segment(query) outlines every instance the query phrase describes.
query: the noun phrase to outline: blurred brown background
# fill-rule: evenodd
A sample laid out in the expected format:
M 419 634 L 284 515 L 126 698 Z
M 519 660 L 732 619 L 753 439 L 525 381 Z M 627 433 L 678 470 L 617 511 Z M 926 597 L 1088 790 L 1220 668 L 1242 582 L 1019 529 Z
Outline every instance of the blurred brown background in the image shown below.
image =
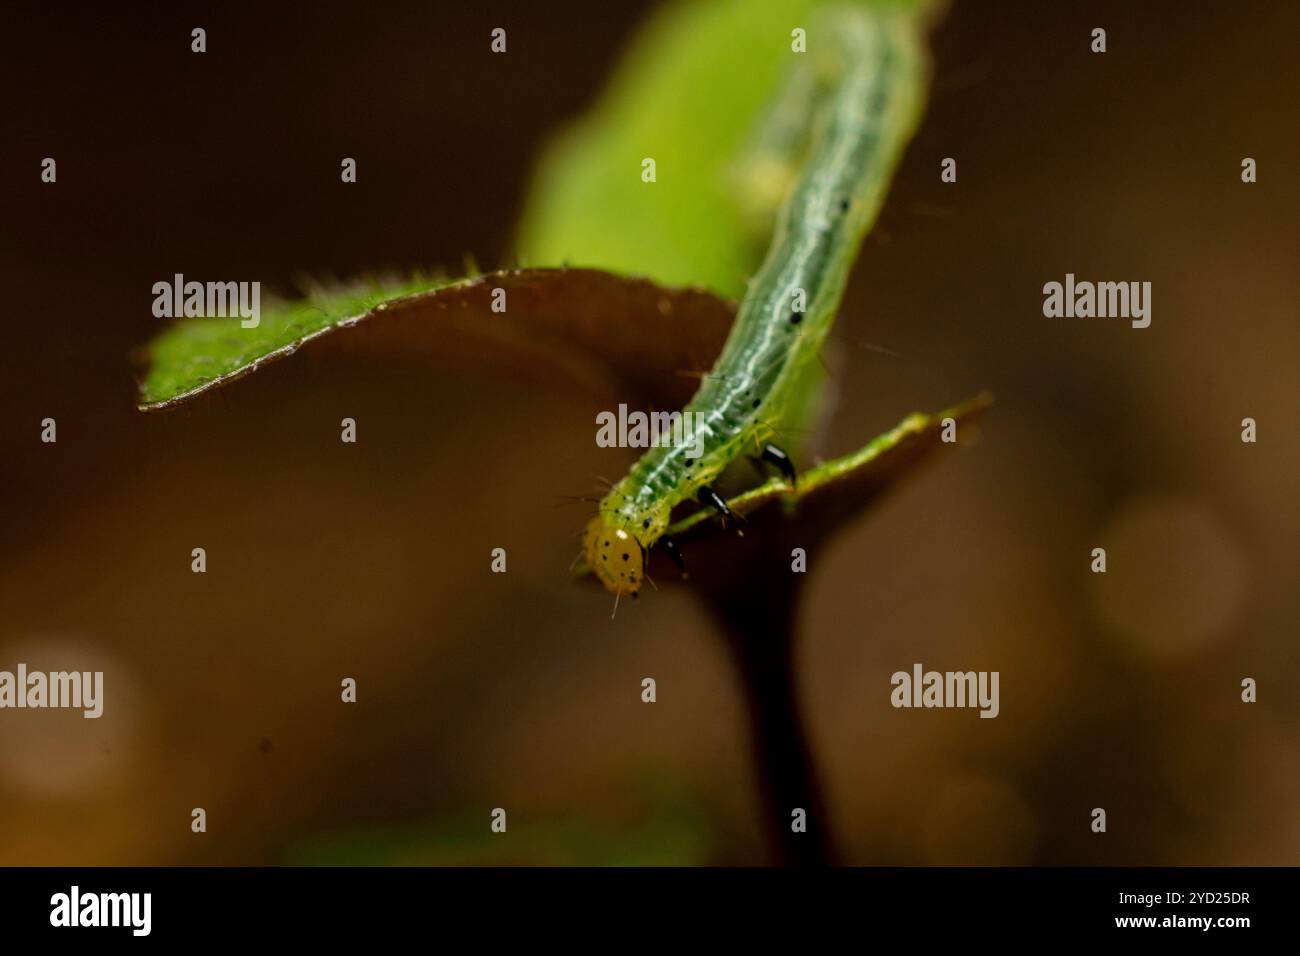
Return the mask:
M 97 722 L 62 712 L 0 711 L 0 863 L 271 863 L 316 834 L 509 809 L 512 834 L 549 820 L 596 820 L 617 831 L 648 792 L 690 793 L 713 822 L 707 860 L 739 864 L 766 860 L 739 695 L 721 643 L 685 590 L 654 593 L 610 622 L 605 597 L 565 577 L 589 505 L 565 502 L 628 463 L 596 448 L 573 402 L 456 367 L 305 354 L 169 414 L 136 414 L 130 351 L 156 333 L 150 285 L 161 278 L 252 279 L 289 293 L 298 274 L 345 276 L 374 268 L 510 264 L 509 236 L 538 144 L 587 105 L 646 6 L 564 2 L 313 6 L 296 10 L 177 4 L 113 15 L 96 5 L 5 8 L 0 36 L 4 401 L 0 424 L 0 667 L 105 669 L 107 714 Z M 978 447 L 947 458 L 812 560 L 799 678 L 844 857 L 852 863 L 1295 864 L 1300 856 L 1300 725 L 1296 477 L 1300 140 L 1292 43 L 1300 24 L 1296 4 L 1042 3 L 957 3 L 936 33 L 933 101 L 857 270 L 835 335 L 846 351 L 832 448 L 848 451 L 914 409 L 936 409 L 987 387 L 999 397 Z M 890 708 L 888 675 L 919 660 L 928 668 L 1000 670 L 1001 717 Z M 1041 317 L 1042 284 L 1065 275 L 1153 282 L 1153 324 Z M 488 54 L 488 32 L 508 27 L 509 55 Z M 359 445 L 339 444 L 341 416 L 359 420 Z M 509 548 L 509 574 L 488 574 L 488 552 Z M 358 158 L 359 184 L 339 185 L 341 157 Z M 360 703 L 339 704 L 341 677 L 358 678 Z M 1109 53 L 1088 53 L 1091 27 L 1108 28 Z M 1108 576 L 1087 573 L 1095 546 L 1108 547 Z M 943 156 L 959 159 L 958 184 L 938 182 Z M 189 53 L 191 27 L 208 29 L 208 54 Z M 58 159 L 58 185 L 39 183 L 42 157 Z M 1259 443 L 1239 441 L 1242 417 L 1259 420 Z M 1242 157 L 1258 159 L 1259 183 L 1240 183 Z M 39 443 L 43 417 L 58 419 L 58 444 Z M 208 574 L 189 573 L 194 546 L 208 549 Z M 658 704 L 639 703 L 645 675 L 658 679 Z M 1108 810 L 1109 833 L 1091 834 L 1088 812 Z M 1259 681 L 1259 704 L 1239 701 L 1244 676 Z M 207 808 L 209 833 L 189 832 L 194 806 Z

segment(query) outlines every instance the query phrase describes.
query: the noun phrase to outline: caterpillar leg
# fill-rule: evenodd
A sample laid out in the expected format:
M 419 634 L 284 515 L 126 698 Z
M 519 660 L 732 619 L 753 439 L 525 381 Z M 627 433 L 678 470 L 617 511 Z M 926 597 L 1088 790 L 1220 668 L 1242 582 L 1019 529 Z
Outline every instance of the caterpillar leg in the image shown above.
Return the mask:
M 792 489 L 796 487 L 797 478 L 795 468 L 788 454 L 774 444 L 768 443 L 764 447 L 760 455 L 761 461 L 771 464 L 779 471 L 789 483 Z
M 698 491 L 697 498 L 701 503 L 714 509 L 723 519 L 729 519 L 734 516 L 723 498 L 710 486 L 703 486 Z
M 731 519 L 737 524 L 736 531 L 738 535 L 743 536 L 744 532 L 738 526 L 743 519 L 742 517 L 733 513 L 724 500 L 711 486 L 702 486 L 697 493 L 697 499 L 703 504 L 714 509 L 724 521 Z

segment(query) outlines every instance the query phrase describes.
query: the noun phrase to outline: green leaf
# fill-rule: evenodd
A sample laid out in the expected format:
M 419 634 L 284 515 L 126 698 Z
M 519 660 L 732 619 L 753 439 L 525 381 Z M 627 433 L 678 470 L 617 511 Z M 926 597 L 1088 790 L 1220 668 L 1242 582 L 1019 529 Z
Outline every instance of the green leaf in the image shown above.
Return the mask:
M 140 387 L 140 409 L 150 410 L 173 404 L 255 370 L 264 363 L 289 354 L 314 337 L 371 313 L 380 305 L 399 296 L 450 285 L 452 280 L 416 277 L 406 281 L 377 279 L 363 280 L 345 288 L 313 290 L 305 299 L 290 302 L 272 301 L 262 308 L 258 326 L 245 329 L 236 318 L 191 318 L 178 323 L 159 335 L 147 349 L 150 368 Z
M 727 298 L 739 298 L 767 248 L 771 223 L 756 222 L 749 207 L 758 184 L 747 173 L 759 126 L 772 106 L 793 59 L 792 29 L 808 26 L 819 9 L 840 5 L 822 0 L 697 0 L 665 4 L 638 34 L 594 110 L 548 149 L 537 171 L 516 243 L 521 261 L 536 265 L 564 263 L 644 276 L 671 286 L 700 284 Z M 928 3 L 858 0 L 869 6 L 920 9 Z M 642 182 L 642 161 L 655 160 L 656 182 Z
M 596 270 L 511 270 L 463 280 L 414 280 L 404 284 L 374 282 L 335 292 L 318 291 L 304 301 L 268 305 L 257 328 L 243 329 L 237 319 L 190 319 L 163 333 L 151 346 L 152 367 L 141 387 L 140 408 L 150 410 L 167 407 L 247 374 L 310 343 L 311 348 L 337 347 L 396 355 L 426 354 L 435 359 L 480 356 L 496 370 L 543 379 L 557 377 L 566 386 L 676 408 L 687 401 L 698 382 L 682 372 L 706 372 L 720 348 L 734 316 L 731 305 L 704 291 L 667 289 L 645 280 L 625 278 Z M 504 291 L 507 311 L 493 311 L 493 294 Z
M 686 287 L 705 287 L 722 296 L 736 298 L 767 247 L 768 229 L 755 227 L 744 175 L 757 127 L 791 57 L 791 30 L 806 24 L 825 0 L 715 0 L 669 4 L 642 31 L 594 114 L 553 147 L 542 162 L 520 233 L 521 256 L 535 265 L 592 265 L 625 276 L 647 276 L 662 286 L 665 300 L 675 301 Z M 486 280 L 418 276 L 399 280 L 363 280 L 345 289 L 317 289 L 300 301 L 268 303 L 256 328 L 244 329 L 236 318 L 186 319 L 158 337 L 148 348 L 150 367 L 141 385 L 140 408 L 163 408 L 248 373 L 318 337 L 349 326 L 419 294 L 432 294 Z M 613 343 L 595 351 L 618 351 L 629 329 L 638 332 L 643 363 L 659 347 L 643 327 L 647 318 L 624 310 L 607 316 L 605 333 Z M 651 189 L 641 182 L 641 162 L 649 153 L 657 160 L 659 176 Z M 718 352 L 714 347 L 676 370 L 703 372 Z M 910 8 L 922 7 L 926 0 L 860 0 Z

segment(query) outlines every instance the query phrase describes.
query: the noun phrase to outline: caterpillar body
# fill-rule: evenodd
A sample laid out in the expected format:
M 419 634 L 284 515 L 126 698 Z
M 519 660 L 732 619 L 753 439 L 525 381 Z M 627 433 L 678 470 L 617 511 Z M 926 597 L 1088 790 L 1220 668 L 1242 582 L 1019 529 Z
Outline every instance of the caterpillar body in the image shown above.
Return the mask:
M 606 495 L 584 533 L 583 548 L 587 564 L 610 592 L 635 595 L 641 587 L 646 554 L 664 535 L 673 508 L 687 500 L 712 497 L 711 482 L 745 450 L 762 448 L 792 404 L 832 325 L 858 248 L 881 207 L 889 178 L 918 119 L 926 62 L 915 17 L 847 8 L 827 18 L 815 36 L 829 44 L 823 55 L 805 54 L 816 90 L 806 128 L 806 157 L 778 213 L 772 243 L 741 302 L 733 328 L 715 364 L 684 411 L 683 419 L 698 422 L 695 444 L 652 447 Z M 811 78 L 807 72 L 789 81 L 807 86 Z

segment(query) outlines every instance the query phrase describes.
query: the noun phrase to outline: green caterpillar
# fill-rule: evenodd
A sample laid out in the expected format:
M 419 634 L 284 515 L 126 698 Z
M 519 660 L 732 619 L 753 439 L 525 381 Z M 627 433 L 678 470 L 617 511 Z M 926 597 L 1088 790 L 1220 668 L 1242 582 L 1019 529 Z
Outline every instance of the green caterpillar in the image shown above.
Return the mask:
M 830 330 L 861 242 L 879 212 L 890 176 L 918 120 L 927 66 L 916 17 L 846 8 L 825 19 L 809 40 L 812 47 L 779 100 L 761 144 L 792 162 L 799 147 L 807 155 L 779 211 L 771 247 L 742 300 L 734 326 L 714 367 L 682 414 L 685 422 L 700 422 L 693 442 L 651 448 L 604 498 L 583 537 L 585 561 L 608 590 L 619 596 L 640 591 L 648 549 L 658 544 L 681 564 L 675 545 L 664 537 L 673 507 L 695 498 L 727 514 L 726 505 L 711 487 L 714 479 L 735 459 L 751 447 L 795 481 L 788 455 L 769 443 L 777 423 L 797 405 L 810 368 Z M 802 135 L 791 135 L 790 115 L 804 102 Z

